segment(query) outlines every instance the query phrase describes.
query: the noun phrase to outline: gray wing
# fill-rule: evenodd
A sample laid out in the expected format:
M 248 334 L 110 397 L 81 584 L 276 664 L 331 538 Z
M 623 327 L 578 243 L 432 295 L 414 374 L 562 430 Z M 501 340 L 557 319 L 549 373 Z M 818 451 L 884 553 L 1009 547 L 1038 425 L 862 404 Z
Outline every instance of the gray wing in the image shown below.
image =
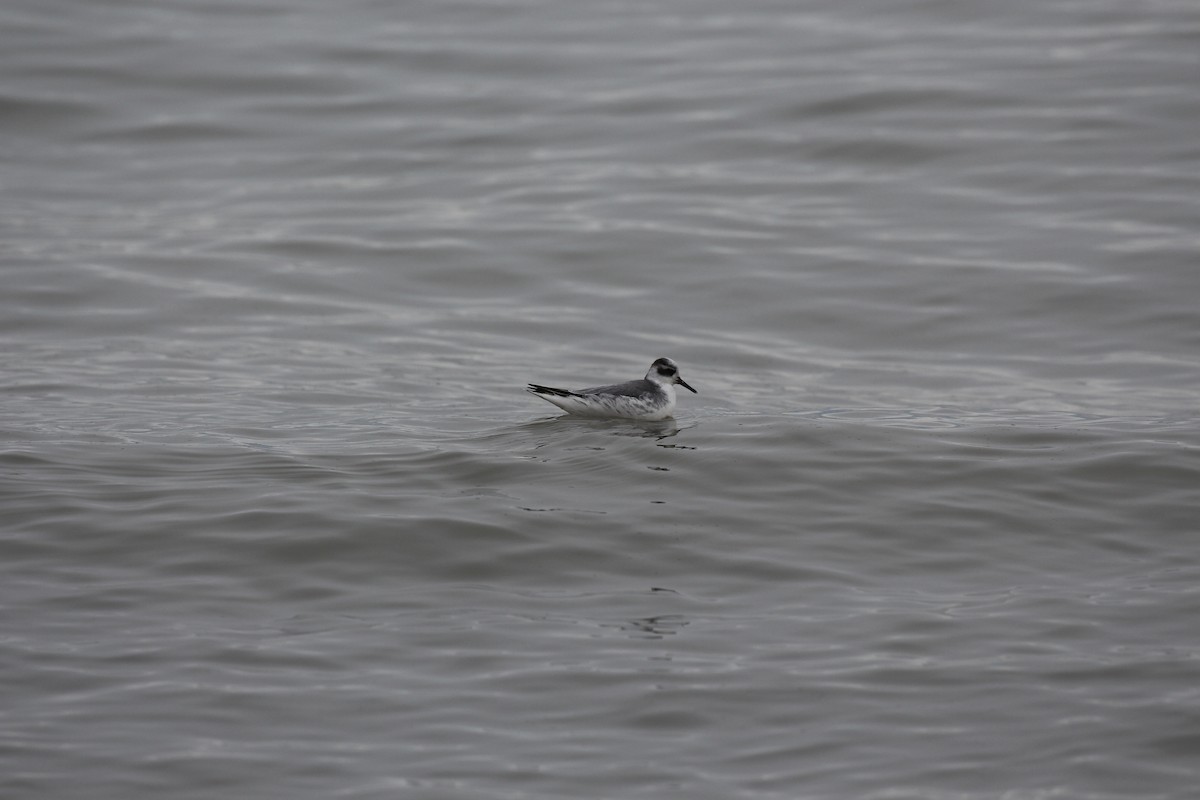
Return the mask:
M 578 390 L 577 394 L 606 394 L 633 397 L 642 397 L 654 394 L 656 386 L 646 378 L 619 384 L 587 388 Z

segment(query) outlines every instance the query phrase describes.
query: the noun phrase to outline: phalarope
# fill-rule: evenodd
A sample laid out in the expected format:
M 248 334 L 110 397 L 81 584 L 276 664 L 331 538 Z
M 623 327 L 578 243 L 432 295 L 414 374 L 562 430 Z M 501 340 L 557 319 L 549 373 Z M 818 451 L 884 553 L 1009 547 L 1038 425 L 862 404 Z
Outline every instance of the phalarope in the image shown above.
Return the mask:
M 670 418 L 676 401 L 674 385 L 678 384 L 696 394 L 696 390 L 679 377 L 679 367 L 669 358 L 658 358 L 651 366 L 644 379 L 618 384 L 587 388 L 574 391 L 533 384 L 529 384 L 527 391 L 574 415 L 594 417 L 611 417 L 644 420 L 660 420 Z

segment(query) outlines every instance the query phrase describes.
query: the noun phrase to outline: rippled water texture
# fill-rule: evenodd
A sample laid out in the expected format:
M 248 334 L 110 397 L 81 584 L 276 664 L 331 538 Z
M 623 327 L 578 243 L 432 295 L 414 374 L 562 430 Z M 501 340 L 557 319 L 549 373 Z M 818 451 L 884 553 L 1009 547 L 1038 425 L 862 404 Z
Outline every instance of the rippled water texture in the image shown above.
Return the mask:
M 426 2 L 12 0 L 0 6 L 0 620 L 0 796 L 6 798 L 661 798 L 773 800 L 1191 800 L 1200 781 L 1200 492 L 1200 274 L 1200 9 L 1185 0 L 1006 3 Z M 522 390 L 526 382 L 575 387 L 639 378 L 655 356 L 672 356 L 699 394 L 682 393 L 673 422 L 571 420 Z

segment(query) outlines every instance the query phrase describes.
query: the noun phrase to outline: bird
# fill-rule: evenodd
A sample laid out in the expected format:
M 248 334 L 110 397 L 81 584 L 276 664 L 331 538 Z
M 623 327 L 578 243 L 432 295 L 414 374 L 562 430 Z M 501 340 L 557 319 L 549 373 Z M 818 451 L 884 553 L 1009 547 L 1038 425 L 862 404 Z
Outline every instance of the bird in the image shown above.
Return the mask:
M 692 392 L 698 392 L 680 377 L 678 365 L 670 358 L 662 357 L 654 361 L 643 379 L 617 384 L 580 389 L 573 391 L 530 383 L 526 391 L 556 406 L 573 415 L 589 417 L 620 418 L 653 421 L 671 418 L 676 401 L 675 384 L 680 385 Z

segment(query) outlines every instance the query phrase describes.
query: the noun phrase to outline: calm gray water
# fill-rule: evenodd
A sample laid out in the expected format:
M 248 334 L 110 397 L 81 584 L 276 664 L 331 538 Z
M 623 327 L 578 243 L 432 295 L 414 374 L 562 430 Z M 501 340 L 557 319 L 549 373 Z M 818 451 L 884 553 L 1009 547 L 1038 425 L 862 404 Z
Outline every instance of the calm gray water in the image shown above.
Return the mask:
M 1200 780 L 1200 8 L 1193 0 L 954 2 L 383 2 L 379 0 L 7 0 L 0 8 L 0 790 L 2 798 L 409 798 L 783 800 L 1191 800 Z M 527 381 L 574 387 L 640 377 L 655 356 L 673 356 L 699 395 L 683 392 L 673 423 L 570 420 L 521 390 Z

